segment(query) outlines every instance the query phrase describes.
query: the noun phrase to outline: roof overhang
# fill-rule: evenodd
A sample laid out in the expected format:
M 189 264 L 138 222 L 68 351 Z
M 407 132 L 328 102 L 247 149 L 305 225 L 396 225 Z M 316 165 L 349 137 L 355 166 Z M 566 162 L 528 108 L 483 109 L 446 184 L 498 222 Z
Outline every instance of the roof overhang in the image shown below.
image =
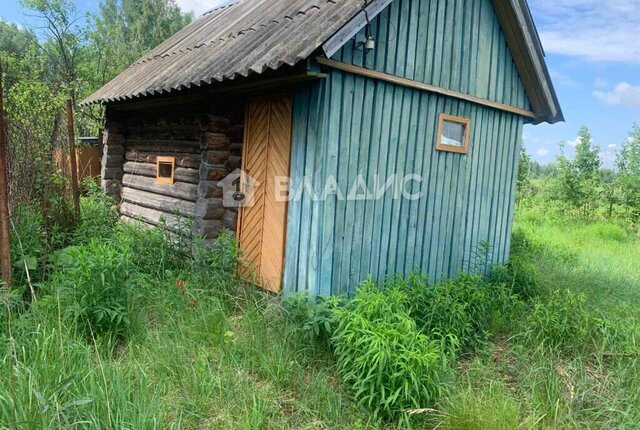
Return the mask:
M 98 103 L 106 104 L 181 91 L 206 85 L 241 78 L 286 66 L 292 66 L 312 55 L 319 46 L 329 59 L 394 0 L 347 0 L 323 3 L 313 0 L 289 12 L 281 24 L 271 20 L 261 26 L 238 30 L 235 26 L 242 19 L 274 0 L 255 0 L 255 3 L 231 1 L 223 7 L 211 11 L 172 37 L 84 101 L 82 105 Z M 535 124 L 546 122 L 553 124 L 565 120 L 548 71 L 542 46 L 526 0 L 491 0 L 535 116 L 526 120 Z M 284 43 L 295 31 L 304 28 L 313 29 L 308 37 Z M 209 43 L 200 43 L 191 48 L 188 42 L 199 37 L 213 40 Z M 242 38 L 252 42 L 245 53 L 239 42 Z M 278 0 L 280 7 L 274 13 L 291 4 L 286 0 Z M 276 49 L 269 44 L 283 43 L 288 47 Z M 326 27 L 320 22 L 327 18 L 332 24 Z M 218 58 L 214 55 L 223 51 L 226 56 Z M 216 45 L 225 43 L 232 46 L 220 47 Z
M 528 122 L 535 124 L 546 122 L 551 124 L 564 121 L 564 117 L 546 64 L 544 51 L 536 28 L 526 0 L 492 0 L 494 9 L 527 93 L 535 118 L 527 118 Z M 327 58 L 331 58 L 342 46 L 366 26 L 368 22 L 374 18 L 386 8 L 393 0 L 371 0 L 366 7 L 327 41 L 323 44 L 322 48 Z

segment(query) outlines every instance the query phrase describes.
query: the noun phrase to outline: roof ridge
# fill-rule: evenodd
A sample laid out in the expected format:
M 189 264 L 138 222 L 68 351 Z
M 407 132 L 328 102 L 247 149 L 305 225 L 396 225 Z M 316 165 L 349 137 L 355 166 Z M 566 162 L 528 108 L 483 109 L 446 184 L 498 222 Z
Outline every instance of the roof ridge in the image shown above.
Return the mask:
M 244 35 L 251 31 L 258 31 L 258 29 L 264 29 L 275 25 L 279 25 L 282 20 L 294 20 L 301 15 L 305 16 L 312 10 L 320 10 L 319 2 L 334 3 L 336 0 L 317 0 L 314 4 L 303 10 L 298 10 L 293 13 L 287 13 L 280 19 L 272 19 L 267 21 L 267 23 L 260 23 L 254 24 L 247 28 L 241 29 L 233 32 L 224 37 L 219 38 L 193 46 L 188 47 L 166 53 L 144 58 L 137 61 L 134 65 L 139 65 L 148 63 L 156 60 L 170 58 L 188 52 L 204 48 L 212 47 Z M 234 5 L 244 0 L 231 0 L 235 3 L 221 6 L 205 14 Z
M 205 16 L 219 10 L 233 6 L 244 0 L 229 0 L 224 3 L 211 9 L 204 12 L 201 16 Z

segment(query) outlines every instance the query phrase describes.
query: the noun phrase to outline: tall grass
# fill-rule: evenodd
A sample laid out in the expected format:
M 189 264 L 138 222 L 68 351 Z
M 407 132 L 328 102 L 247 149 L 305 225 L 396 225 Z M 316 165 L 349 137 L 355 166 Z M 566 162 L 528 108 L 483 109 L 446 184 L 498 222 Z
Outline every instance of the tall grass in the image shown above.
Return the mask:
M 466 276 L 431 286 L 419 275 L 363 284 L 353 299 L 314 300 L 300 295 L 280 300 L 238 280 L 235 269 L 241 256 L 233 238 L 224 235 L 215 249 L 177 241 L 160 231 L 119 224 L 109 202 L 95 192 L 83 200 L 85 216 L 76 228 L 49 236 L 41 218 L 25 209 L 16 220 L 13 234 L 22 239 L 22 255 L 37 260 L 28 278 L 25 267 L 16 268 L 20 289 L 2 292 L 0 326 L 0 428 L 274 428 L 445 428 L 449 429 L 578 428 L 635 428 L 640 420 L 639 340 L 640 267 L 637 263 L 640 240 L 617 225 L 550 219 L 535 211 L 519 213 L 511 261 L 506 268 L 496 268 L 488 279 Z M 30 277 L 36 300 L 22 300 Z

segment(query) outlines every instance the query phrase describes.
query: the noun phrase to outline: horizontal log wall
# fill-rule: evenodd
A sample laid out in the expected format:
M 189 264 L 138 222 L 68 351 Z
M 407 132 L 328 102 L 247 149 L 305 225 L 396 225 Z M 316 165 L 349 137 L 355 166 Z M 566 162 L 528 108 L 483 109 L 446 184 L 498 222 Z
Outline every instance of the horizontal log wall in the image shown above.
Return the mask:
M 105 144 L 102 162 L 102 177 L 105 191 L 117 199 L 120 204 L 120 215 L 123 222 L 140 222 L 144 227 L 166 226 L 171 232 L 184 234 L 186 230 L 210 241 L 217 238 L 221 229 L 236 230 L 237 210 L 226 208 L 223 202 L 223 190 L 218 183 L 241 166 L 240 158 L 244 128 L 242 124 L 236 124 L 230 127 L 230 119 L 222 116 L 183 116 L 165 113 L 163 117 L 152 112 L 135 113 L 117 120 L 109 113 L 104 139 Z M 157 184 L 157 159 L 161 156 L 175 157 L 174 184 Z

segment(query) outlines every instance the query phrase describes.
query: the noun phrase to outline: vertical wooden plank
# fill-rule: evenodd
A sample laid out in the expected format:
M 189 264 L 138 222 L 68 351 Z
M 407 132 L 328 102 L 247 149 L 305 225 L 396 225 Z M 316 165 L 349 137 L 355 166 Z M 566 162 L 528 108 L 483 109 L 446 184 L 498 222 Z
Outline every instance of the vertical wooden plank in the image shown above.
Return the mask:
M 253 205 L 242 208 L 240 216 L 240 246 L 246 261 L 243 271 L 246 278 L 259 278 L 261 274 L 261 254 L 263 246 L 263 221 L 265 210 L 267 171 L 267 163 L 270 113 L 269 98 L 252 99 L 247 105 L 245 140 L 243 147 L 243 171 L 260 184 L 252 190 Z
M 244 268 L 245 276 L 255 276 L 257 281 L 267 290 L 278 293 L 281 291 L 283 277 L 287 211 L 287 203 L 278 199 L 276 193 L 276 181 L 290 174 L 292 100 L 291 96 L 276 96 L 253 99 L 249 103 L 247 128 L 242 170 L 259 183 L 254 192 L 254 205 L 242 208 L 241 217 L 240 244 L 247 262 Z
M 295 93 L 293 106 L 294 106 L 291 158 L 290 185 L 292 192 L 296 193 L 303 180 L 305 166 L 304 155 L 307 143 L 307 122 L 311 116 L 309 112 L 310 100 L 310 92 L 307 87 Z M 301 230 L 304 226 L 301 222 L 301 206 L 299 198 L 289 202 L 286 248 L 286 255 L 284 283 L 285 293 L 291 293 L 306 290 L 305 286 L 298 283 L 299 251 L 303 245 L 300 241 Z

